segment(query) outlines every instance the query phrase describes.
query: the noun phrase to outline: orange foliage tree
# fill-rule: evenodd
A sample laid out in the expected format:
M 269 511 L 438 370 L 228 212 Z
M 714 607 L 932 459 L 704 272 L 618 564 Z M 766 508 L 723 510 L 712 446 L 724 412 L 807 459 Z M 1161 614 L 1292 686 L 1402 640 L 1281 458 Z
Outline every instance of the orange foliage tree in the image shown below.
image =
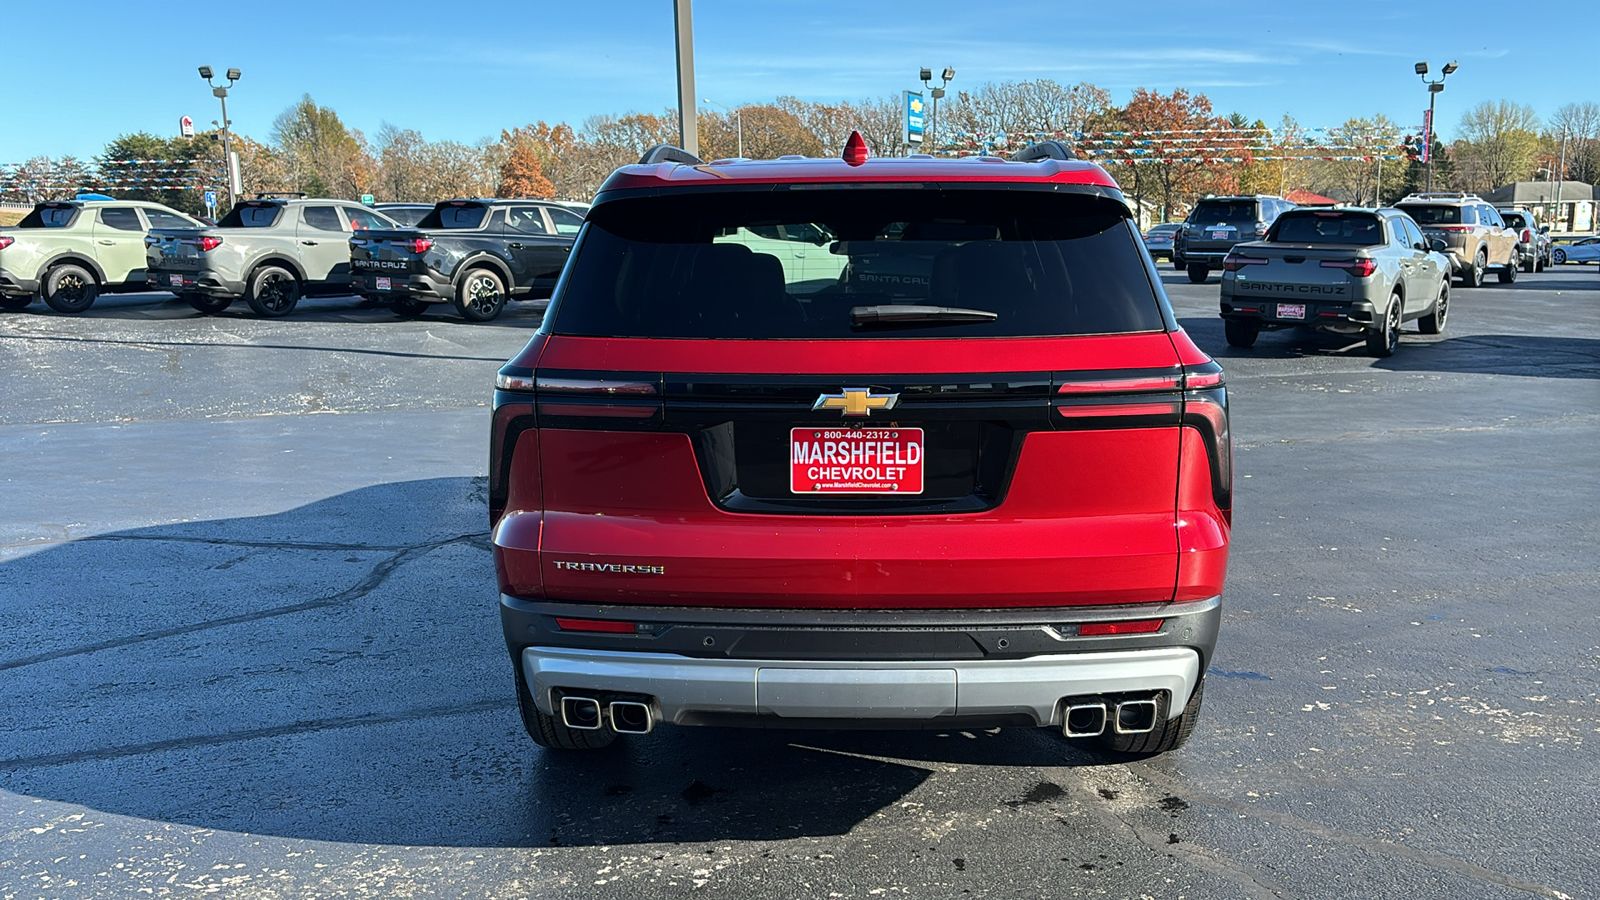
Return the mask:
M 500 168 L 500 178 L 496 193 L 497 197 L 506 198 L 527 197 L 550 198 L 556 193 L 553 183 L 544 176 L 539 159 L 527 145 L 520 143 L 513 147 L 509 155 Z

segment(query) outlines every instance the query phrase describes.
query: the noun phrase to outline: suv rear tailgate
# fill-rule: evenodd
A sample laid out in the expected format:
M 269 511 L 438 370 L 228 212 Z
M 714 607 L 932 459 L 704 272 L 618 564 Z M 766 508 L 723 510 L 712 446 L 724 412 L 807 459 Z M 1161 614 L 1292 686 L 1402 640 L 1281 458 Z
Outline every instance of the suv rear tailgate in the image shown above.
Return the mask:
M 1181 368 L 1170 335 L 1160 332 L 1111 336 L 990 340 L 794 341 L 657 341 L 554 336 L 546 340 L 537 371 L 566 379 L 585 368 L 623 368 L 660 381 L 665 395 L 648 419 L 619 426 L 613 409 L 586 423 L 571 404 L 540 401 L 540 429 L 524 433 L 515 453 L 537 452 L 542 472 L 563 474 L 513 492 L 495 536 L 501 552 L 503 590 L 571 601 L 760 608 L 1021 608 L 1172 601 L 1178 576 L 1177 502 L 1180 437 L 1176 392 L 1128 393 L 1117 383 Z M 859 424 L 925 430 L 929 467 L 991 466 L 969 496 L 862 498 L 798 496 L 737 503 L 758 457 L 773 465 L 789 462 L 788 427 L 848 426 L 836 411 L 811 409 L 815 397 L 858 385 L 898 389 L 903 398 L 896 413 Z M 937 445 L 948 423 L 979 423 L 991 433 L 984 447 Z M 1001 359 L 1015 389 L 986 392 L 962 372 L 995 372 Z M 940 360 L 945 373 L 918 372 L 931 358 Z M 724 418 L 725 440 L 705 437 Z M 941 399 L 945 386 L 963 398 Z M 757 419 L 782 426 L 756 429 Z M 711 483 L 727 472 L 734 483 Z

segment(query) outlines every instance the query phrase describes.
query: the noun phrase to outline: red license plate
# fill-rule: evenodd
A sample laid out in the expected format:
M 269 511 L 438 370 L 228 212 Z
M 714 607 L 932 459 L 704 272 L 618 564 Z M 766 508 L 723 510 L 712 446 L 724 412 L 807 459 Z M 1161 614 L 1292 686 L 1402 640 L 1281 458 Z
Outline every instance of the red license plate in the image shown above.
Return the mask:
M 791 491 L 796 494 L 881 494 L 916 495 L 924 491 L 925 434 L 921 428 L 875 428 L 855 429 L 793 428 L 791 432 Z
M 1277 304 L 1277 318 L 1283 318 L 1304 319 L 1306 315 L 1306 308 L 1305 304 L 1280 304 Z

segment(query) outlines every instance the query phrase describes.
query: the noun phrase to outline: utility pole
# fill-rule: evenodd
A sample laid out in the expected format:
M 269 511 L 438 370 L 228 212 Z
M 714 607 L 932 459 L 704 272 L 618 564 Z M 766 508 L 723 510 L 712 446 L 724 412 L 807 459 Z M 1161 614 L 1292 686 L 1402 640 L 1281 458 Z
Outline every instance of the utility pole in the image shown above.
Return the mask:
M 678 93 L 680 120 L 680 147 L 694 156 L 699 156 L 696 113 L 691 0 L 674 0 Z
M 1561 203 L 1561 196 L 1565 172 L 1565 162 L 1567 139 L 1567 129 L 1563 127 L 1560 156 L 1560 160 L 1556 174 L 1556 183 L 1554 216 L 1557 222 L 1562 222 Z M 1567 231 L 1563 227 L 1561 231 Z

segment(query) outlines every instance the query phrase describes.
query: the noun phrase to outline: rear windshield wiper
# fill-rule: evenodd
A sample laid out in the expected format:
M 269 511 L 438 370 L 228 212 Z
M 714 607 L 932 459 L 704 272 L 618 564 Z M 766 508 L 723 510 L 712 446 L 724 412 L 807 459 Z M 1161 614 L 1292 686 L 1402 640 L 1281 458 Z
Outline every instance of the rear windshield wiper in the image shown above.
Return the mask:
M 926 323 L 931 324 L 992 322 L 998 318 L 998 313 L 991 311 L 968 308 L 933 306 L 893 304 L 852 307 L 851 312 L 852 325 L 892 325 Z

